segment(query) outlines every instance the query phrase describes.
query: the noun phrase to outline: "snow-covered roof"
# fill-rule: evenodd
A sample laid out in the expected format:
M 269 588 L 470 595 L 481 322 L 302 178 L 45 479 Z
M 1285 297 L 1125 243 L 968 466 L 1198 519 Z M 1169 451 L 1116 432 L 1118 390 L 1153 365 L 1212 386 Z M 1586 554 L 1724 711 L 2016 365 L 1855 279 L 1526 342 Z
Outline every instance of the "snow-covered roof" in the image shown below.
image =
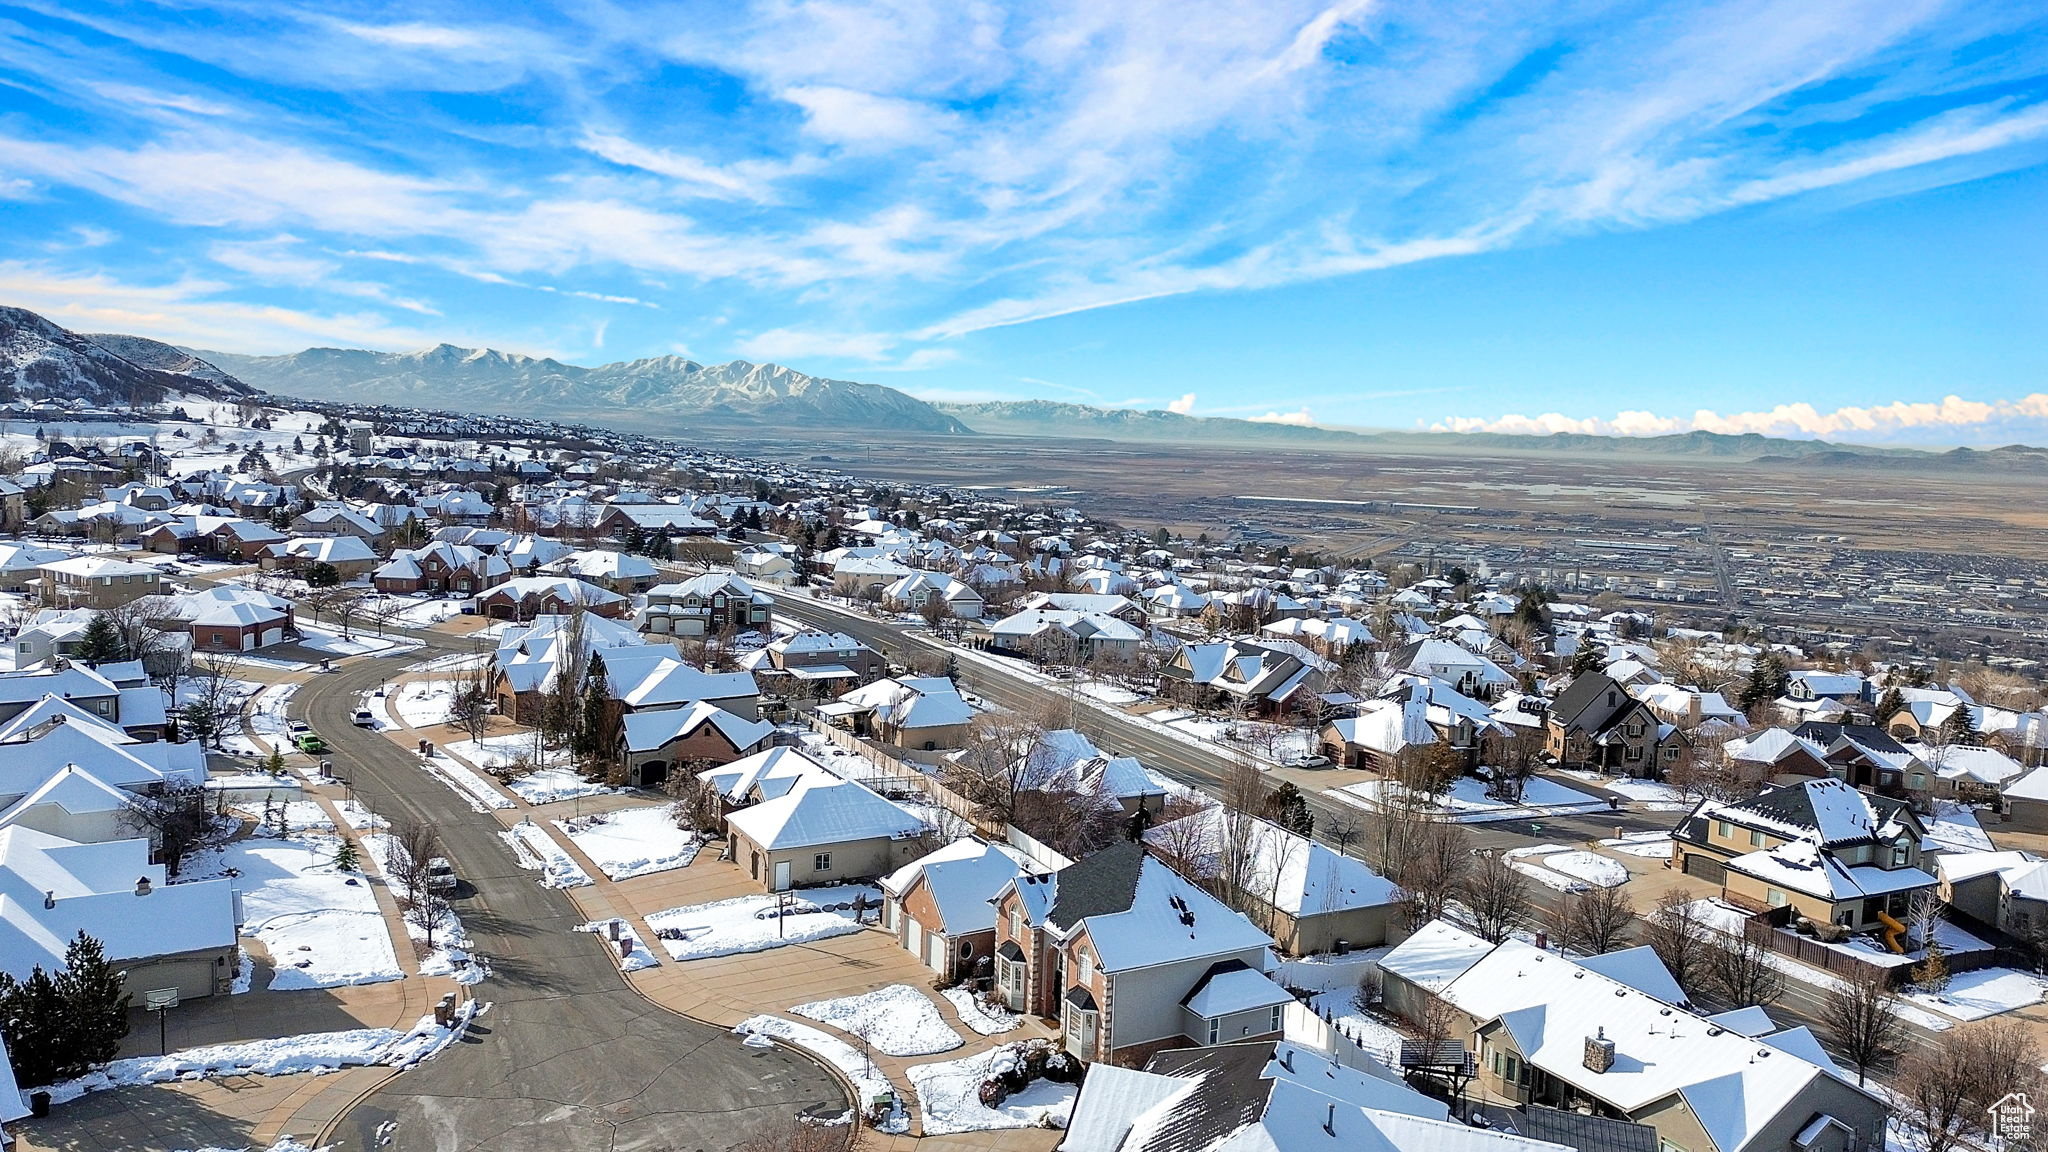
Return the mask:
M 881 880 L 882 889 L 893 896 L 901 896 L 922 876 L 943 922 L 933 928 L 950 937 L 994 928 L 996 916 L 993 900 L 1014 878 L 1032 871 L 1025 856 L 1006 845 L 995 845 L 970 835 L 902 867 Z
M 773 733 L 774 725 L 765 721 L 744 719 L 706 701 L 697 701 L 687 707 L 628 713 L 621 722 L 628 751 L 641 752 L 654 750 L 677 738 L 689 735 L 708 723 L 717 730 L 736 748 L 743 750 L 752 747 Z
M 760 847 L 771 850 L 832 845 L 879 838 L 905 838 L 924 831 L 923 820 L 854 781 L 806 776 L 798 780 L 789 793 L 728 815 L 728 825 Z
M 1182 1000 L 1181 1006 L 1201 1018 L 1210 1019 L 1291 1002 L 1293 996 L 1262 972 L 1240 961 L 1226 961 L 1213 966 Z
M 1248 890 L 1259 899 L 1293 916 L 1309 916 L 1396 903 L 1400 898 L 1397 885 L 1373 872 L 1365 863 L 1261 819 L 1231 813 L 1219 804 L 1147 831 L 1145 840 L 1161 852 L 1187 855 L 1180 863 L 1202 880 L 1217 876 L 1225 860 L 1243 858 Z M 1235 839 L 1242 847 L 1234 851 L 1229 847 Z
M 1380 960 L 1381 971 L 1398 976 L 1428 991 L 1440 992 L 1490 953 L 1494 946 L 1482 938 L 1439 919 L 1423 926 Z

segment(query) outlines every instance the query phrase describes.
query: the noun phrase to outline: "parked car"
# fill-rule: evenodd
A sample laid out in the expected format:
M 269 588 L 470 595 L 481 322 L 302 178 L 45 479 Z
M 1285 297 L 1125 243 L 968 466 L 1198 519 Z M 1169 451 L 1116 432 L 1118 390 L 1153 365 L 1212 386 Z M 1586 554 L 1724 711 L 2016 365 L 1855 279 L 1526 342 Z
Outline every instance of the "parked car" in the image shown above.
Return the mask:
M 295 741 L 300 737 L 311 732 L 310 726 L 303 721 L 294 719 L 287 721 L 286 727 L 288 736 Z
M 299 750 L 310 755 L 318 755 L 326 753 L 329 749 L 325 741 L 318 735 L 309 731 L 299 736 L 296 743 Z
M 1331 763 L 1328 757 L 1311 753 L 1292 753 L 1281 758 L 1281 762 L 1284 766 L 1309 769 L 1326 767 Z
M 426 865 L 427 883 L 430 890 L 443 893 L 453 891 L 458 885 L 459 879 L 450 861 L 443 857 L 432 857 Z
M 367 709 L 361 709 L 354 712 L 352 716 L 352 722 L 356 727 L 373 728 L 377 725 L 374 713 Z

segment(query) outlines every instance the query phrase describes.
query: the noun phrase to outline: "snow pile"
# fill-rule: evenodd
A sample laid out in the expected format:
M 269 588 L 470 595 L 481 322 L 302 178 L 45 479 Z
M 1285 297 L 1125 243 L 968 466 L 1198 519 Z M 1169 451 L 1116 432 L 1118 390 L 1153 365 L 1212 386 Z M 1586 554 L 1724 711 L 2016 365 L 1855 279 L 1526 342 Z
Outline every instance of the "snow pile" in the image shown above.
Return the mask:
M 475 669 L 489 663 L 491 659 L 491 653 L 449 655 L 408 666 L 405 671 L 409 673 L 441 673 L 466 671 Z
M 1020 1058 L 1017 1046 L 1007 1046 L 949 1062 L 912 1066 L 907 1071 L 918 1096 L 923 1134 L 927 1137 L 965 1132 L 1034 1127 L 1064 1128 L 1072 1112 L 1079 1085 L 1039 1078 L 992 1109 L 983 1105 L 978 1095 L 983 1082 L 1011 1070 Z
M 1953 974 L 1943 992 L 1938 995 L 1922 991 L 1909 991 L 1905 993 L 1907 999 L 1958 1020 L 1969 1021 L 2040 1004 L 2048 990 L 2048 982 L 2032 974 L 2009 968 L 1994 967 Z
M 984 1036 L 1001 1034 L 1018 1028 L 1023 1023 L 1019 1015 L 999 1005 L 993 1006 L 983 1004 L 967 989 L 958 986 L 943 990 L 941 994 L 955 1009 L 962 1022 L 977 1033 Z
M 688 866 L 695 858 L 703 842 L 696 834 L 683 832 L 676 826 L 666 805 L 620 810 L 554 822 L 586 857 L 592 860 L 610 879 L 617 880 Z
M 238 870 L 245 917 L 244 934 L 263 942 L 276 969 L 268 986 L 274 990 L 333 987 L 395 980 L 404 977 L 368 880 L 332 867 L 339 841 L 331 836 L 310 833 L 301 840 L 250 839 L 232 843 L 219 850 L 219 868 Z
M 849 1045 L 817 1029 L 769 1015 L 757 1015 L 741 1021 L 732 1031 L 750 1045 L 759 1046 L 758 1037 L 771 1037 L 800 1047 L 835 1067 L 854 1085 L 857 1103 L 863 1108 L 878 1096 L 895 1093 L 894 1087 L 880 1069 Z M 908 1132 L 908 1117 L 899 1103 L 893 1115 L 876 1129 L 889 1135 Z
M 606 941 L 622 971 L 627 972 L 658 966 L 659 961 L 629 922 L 620 918 L 610 918 L 579 925 L 574 931 L 595 933 Z M 632 950 L 623 957 L 619 957 L 619 945 L 614 941 L 630 941 Z
M 1628 835 L 1618 838 L 1598 840 L 1600 846 L 1623 854 L 1648 858 L 1669 858 L 1671 851 L 1671 835 L 1667 832 L 1647 832 Z
M 541 805 L 581 797 L 615 793 L 619 790 L 597 782 L 586 781 L 579 772 L 567 767 L 551 767 L 523 775 L 508 782 L 507 787 L 529 805 Z
M 321 1074 L 352 1066 L 381 1065 L 404 1069 L 440 1052 L 461 1035 L 480 1009 L 474 1000 L 461 1006 L 451 1027 L 438 1027 L 432 1015 L 423 1016 L 410 1031 L 376 1028 L 320 1033 L 188 1049 L 163 1056 L 143 1056 L 114 1061 L 102 1069 L 49 1087 L 53 1103 L 64 1103 L 96 1090 L 231 1075 L 281 1076 L 303 1073 Z
M 644 917 L 672 958 L 681 961 L 761 951 L 792 944 L 817 941 L 861 931 L 853 910 L 855 901 L 864 895 L 869 914 L 878 913 L 881 906 L 880 890 L 870 885 L 842 884 L 789 893 L 742 897 L 655 912 Z
M 540 826 L 524 822 L 499 833 L 512 847 L 516 860 L 522 868 L 541 872 L 540 882 L 544 887 L 563 888 L 586 886 L 593 882 L 565 850 Z
M 529 732 L 516 732 L 486 737 L 480 740 L 463 740 L 448 745 L 448 751 L 466 761 L 486 770 L 504 768 L 523 762 L 535 768 L 566 767 L 572 763 L 572 756 L 569 750 L 538 745 L 534 734 Z
M 929 998 L 909 985 L 893 984 L 860 995 L 800 1004 L 790 1009 L 793 1013 L 831 1026 L 844 1033 L 861 1038 L 878 1051 L 891 1056 L 913 1056 L 933 1054 L 959 1048 L 964 1041 L 947 1023 Z

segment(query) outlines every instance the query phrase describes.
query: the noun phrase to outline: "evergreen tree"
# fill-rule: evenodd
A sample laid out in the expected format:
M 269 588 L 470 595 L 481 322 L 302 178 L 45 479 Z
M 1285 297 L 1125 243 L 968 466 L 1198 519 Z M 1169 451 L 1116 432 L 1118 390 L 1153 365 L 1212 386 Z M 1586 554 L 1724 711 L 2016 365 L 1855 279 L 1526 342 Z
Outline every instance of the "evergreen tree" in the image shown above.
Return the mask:
M 285 758 L 280 746 L 274 745 L 263 763 L 264 770 L 273 777 L 281 777 L 286 774 L 287 766 Z
M 1901 690 L 1894 686 L 1887 690 L 1877 703 L 1874 714 L 1874 720 L 1877 725 L 1884 726 L 1894 717 L 1906 709 L 1906 705 Z
M 620 539 L 623 550 L 630 553 L 641 552 L 645 545 L 645 534 L 638 524 L 629 520 L 627 526 L 621 535 Z
M 584 680 L 582 708 L 572 740 L 572 749 L 581 760 L 593 767 L 611 751 L 607 738 L 610 710 L 608 676 L 602 654 L 593 654 Z
M 58 1070 L 62 1076 L 82 1074 L 90 1066 L 111 1061 L 118 1053 L 121 1039 L 129 1032 L 128 1011 L 131 997 L 123 991 L 124 974 L 107 960 L 101 942 L 81 931 L 67 946 L 63 970 L 53 981 L 58 998 L 63 1002 L 66 1033 L 64 1049 L 66 1065 Z
M 355 872 L 360 870 L 360 857 L 354 839 L 343 837 L 332 862 L 335 869 L 342 872 Z
M 1912 980 L 1925 992 L 1938 995 L 1946 989 L 1950 980 L 1950 974 L 1941 948 L 1937 941 L 1928 941 L 1923 961 L 1911 969 Z
M 0 1031 L 4 1031 L 17 1082 L 24 1088 L 48 1085 L 61 1078 L 67 1063 L 65 1055 L 65 1007 L 51 976 L 37 964 L 26 979 L 18 981 L 8 974 L 0 973 Z
M 1737 703 L 1745 712 L 1783 696 L 1789 687 L 1789 672 L 1782 656 L 1775 652 L 1766 652 L 1754 662 L 1748 677 L 1738 695 Z
M 341 573 L 332 563 L 321 561 L 308 566 L 303 575 L 309 588 L 324 588 L 338 586 L 341 582 Z
M 1968 707 L 1958 704 L 1941 722 L 1939 730 L 1945 742 L 1952 744 L 1975 744 L 1977 734 Z
M 1259 816 L 1289 831 L 1305 837 L 1313 834 L 1314 819 L 1306 798 L 1292 782 L 1284 782 L 1264 799 Z
M 123 661 L 128 658 L 126 645 L 115 622 L 105 612 L 95 612 L 89 620 L 75 652 L 76 658 L 90 666 Z
M 1601 671 L 1604 667 L 1605 651 L 1598 646 L 1582 640 L 1570 661 L 1569 672 L 1575 678 L 1588 673 Z

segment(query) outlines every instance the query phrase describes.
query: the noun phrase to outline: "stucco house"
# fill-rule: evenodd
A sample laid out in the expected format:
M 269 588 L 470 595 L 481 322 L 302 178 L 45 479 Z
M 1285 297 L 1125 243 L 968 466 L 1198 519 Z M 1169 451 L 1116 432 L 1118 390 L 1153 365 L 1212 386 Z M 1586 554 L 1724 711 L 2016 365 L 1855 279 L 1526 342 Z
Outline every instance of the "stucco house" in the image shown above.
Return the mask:
M 881 877 L 922 853 L 918 838 L 927 830 L 921 819 L 854 781 L 804 774 L 783 794 L 731 813 L 726 819 L 728 831 L 727 857 L 747 867 L 749 876 L 770 891 Z

